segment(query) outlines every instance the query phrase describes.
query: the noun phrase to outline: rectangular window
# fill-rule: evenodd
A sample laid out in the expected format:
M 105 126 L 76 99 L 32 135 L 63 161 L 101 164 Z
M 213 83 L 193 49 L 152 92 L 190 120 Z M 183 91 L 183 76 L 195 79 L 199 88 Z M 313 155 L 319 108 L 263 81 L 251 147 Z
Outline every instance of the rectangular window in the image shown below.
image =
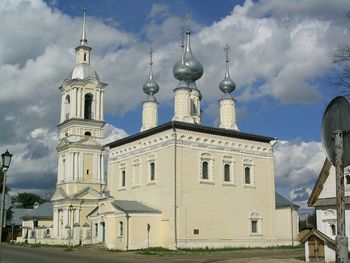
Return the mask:
M 124 232 L 123 223 L 121 220 L 119 223 L 119 236 L 122 237 L 123 237 Z
M 202 164 L 202 179 L 207 180 L 209 179 L 209 167 L 208 167 L 209 165 L 207 161 L 203 161 Z
M 245 167 L 245 184 L 251 184 L 251 174 L 250 167 Z
M 194 235 L 199 235 L 199 229 L 194 229 L 194 233 L 193 231 Z
M 251 220 L 251 232 L 254 233 L 258 233 L 257 224 L 257 220 Z
M 95 236 L 98 236 L 98 225 L 96 222 L 95 227 Z
M 126 174 L 125 170 L 123 170 L 121 176 L 121 186 L 124 187 L 125 187 L 126 183 Z
M 231 181 L 230 166 L 229 164 L 225 164 L 224 167 L 224 182 L 229 182 Z
M 155 179 L 155 164 L 156 163 L 152 162 L 150 164 L 150 181 L 154 181 Z

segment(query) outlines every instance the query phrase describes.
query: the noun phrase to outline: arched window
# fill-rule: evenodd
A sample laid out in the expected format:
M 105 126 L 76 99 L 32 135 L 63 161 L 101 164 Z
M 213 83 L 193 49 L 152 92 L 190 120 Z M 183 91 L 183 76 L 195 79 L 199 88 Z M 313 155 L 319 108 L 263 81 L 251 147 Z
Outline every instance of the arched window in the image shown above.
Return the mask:
M 92 119 L 92 107 L 93 95 L 91 94 L 86 94 L 85 97 L 84 114 L 84 118 L 87 119 Z
M 192 117 L 193 115 L 197 115 L 197 109 L 195 103 L 195 101 L 193 100 L 190 101 L 191 107 L 191 113 Z
M 245 184 L 250 184 L 251 182 L 251 174 L 250 167 L 245 167 Z
M 68 120 L 69 119 L 70 103 L 70 97 L 68 94 L 65 98 L 64 109 L 64 116 L 65 120 Z
M 87 133 L 86 131 L 84 135 L 87 136 L 91 136 L 91 132 L 87 131 Z
M 84 62 L 86 62 L 87 55 L 88 54 L 84 53 Z
M 224 167 L 224 181 L 226 182 L 230 182 L 231 180 L 230 170 L 230 166 L 229 164 L 225 164 Z
M 209 168 L 208 170 L 209 165 L 207 161 L 203 161 L 202 164 L 202 179 L 206 179 L 205 180 L 209 179 Z
M 63 167 L 61 177 L 61 181 L 65 181 L 66 173 L 66 168 L 67 170 L 66 166 L 66 162 L 64 158 L 62 161 L 62 169 Z

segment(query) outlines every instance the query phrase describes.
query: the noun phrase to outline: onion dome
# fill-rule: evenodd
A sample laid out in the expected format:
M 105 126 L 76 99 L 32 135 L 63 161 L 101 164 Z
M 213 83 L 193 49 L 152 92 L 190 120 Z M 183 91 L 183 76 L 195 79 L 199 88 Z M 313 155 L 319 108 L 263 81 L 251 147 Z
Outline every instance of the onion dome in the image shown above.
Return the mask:
M 144 82 L 143 89 L 144 93 L 145 93 L 152 96 L 158 92 L 159 90 L 159 86 L 154 79 L 153 72 L 153 61 L 152 57 L 153 53 L 153 49 L 151 47 L 150 56 L 150 70 L 149 77 L 145 83 Z
M 175 78 L 181 81 L 195 81 L 202 77 L 203 73 L 204 72 L 203 67 L 194 57 L 191 50 L 190 41 L 190 37 L 191 31 L 187 29 L 186 34 L 186 46 L 184 49 L 184 44 L 181 45 L 182 49 L 181 60 L 176 63 L 173 68 L 173 73 Z
M 229 47 L 226 43 L 225 52 L 226 50 L 226 61 L 225 59 L 226 65 L 226 71 L 224 79 L 220 82 L 219 86 L 220 90 L 226 94 L 228 94 L 235 90 L 236 86 L 235 82 L 230 78 L 229 69 L 229 64 L 228 51 Z
M 90 65 L 91 64 L 81 63 L 77 63 L 74 68 L 70 73 L 68 77 L 69 80 L 76 79 L 80 79 L 82 80 L 88 78 L 94 78 L 99 81 L 101 80 L 95 70 L 94 71 Z

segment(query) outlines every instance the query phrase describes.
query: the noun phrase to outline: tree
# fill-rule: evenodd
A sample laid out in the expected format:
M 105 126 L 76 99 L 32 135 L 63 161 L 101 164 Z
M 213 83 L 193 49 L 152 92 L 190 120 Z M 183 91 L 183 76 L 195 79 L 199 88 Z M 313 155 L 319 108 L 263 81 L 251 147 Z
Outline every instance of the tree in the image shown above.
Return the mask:
M 338 87 L 348 89 L 350 89 L 350 46 L 346 45 L 340 47 L 334 55 L 333 59 L 333 63 L 337 64 L 339 66 L 337 71 L 337 75 L 334 79 L 333 83 Z
M 337 74 L 333 80 L 333 84 L 338 87 L 347 90 L 344 92 L 349 93 L 350 89 L 350 45 L 346 44 L 348 45 L 343 45 L 338 48 L 333 57 L 333 63 L 337 65 L 338 65 Z M 347 15 L 349 19 L 350 17 L 350 10 Z
M 18 203 L 18 207 L 25 208 L 33 208 L 34 203 L 37 202 L 40 204 L 46 201 L 46 200 L 42 198 L 38 195 L 32 193 L 28 193 L 24 192 L 25 193 L 18 193 L 17 197 L 16 198 L 16 202 Z
M 316 216 L 316 212 L 315 211 L 311 214 L 307 215 L 305 219 L 303 219 L 299 220 L 299 231 L 302 231 L 303 229 L 316 228 L 317 228 Z

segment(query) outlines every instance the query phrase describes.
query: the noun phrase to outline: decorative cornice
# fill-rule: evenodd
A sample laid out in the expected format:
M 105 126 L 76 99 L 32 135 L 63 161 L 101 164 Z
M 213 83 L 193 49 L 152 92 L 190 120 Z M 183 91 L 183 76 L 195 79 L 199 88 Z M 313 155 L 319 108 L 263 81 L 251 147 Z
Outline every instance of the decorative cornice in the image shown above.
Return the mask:
M 99 128 L 103 128 L 105 126 L 106 122 L 104 121 L 87 119 L 79 118 L 73 118 L 66 120 L 63 122 L 58 124 L 57 127 L 61 129 L 62 129 L 66 126 L 71 125 L 77 125 L 90 126 Z
M 112 148 L 144 138 L 167 130 L 174 129 L 178 129 L 197 132 L 206 134 L 223 136 L 224 137 L 241 139 L 253 141 L 260 142 L 268 143 L 276 139 L 276 138 L 257 135 L 240 132 L 240 131 L 209 127 L 196 124 L 186 123 L 184 122 L 172 121 L 156 127 L 130 136 L 116 141 L 108 144 L 105 146 Z

